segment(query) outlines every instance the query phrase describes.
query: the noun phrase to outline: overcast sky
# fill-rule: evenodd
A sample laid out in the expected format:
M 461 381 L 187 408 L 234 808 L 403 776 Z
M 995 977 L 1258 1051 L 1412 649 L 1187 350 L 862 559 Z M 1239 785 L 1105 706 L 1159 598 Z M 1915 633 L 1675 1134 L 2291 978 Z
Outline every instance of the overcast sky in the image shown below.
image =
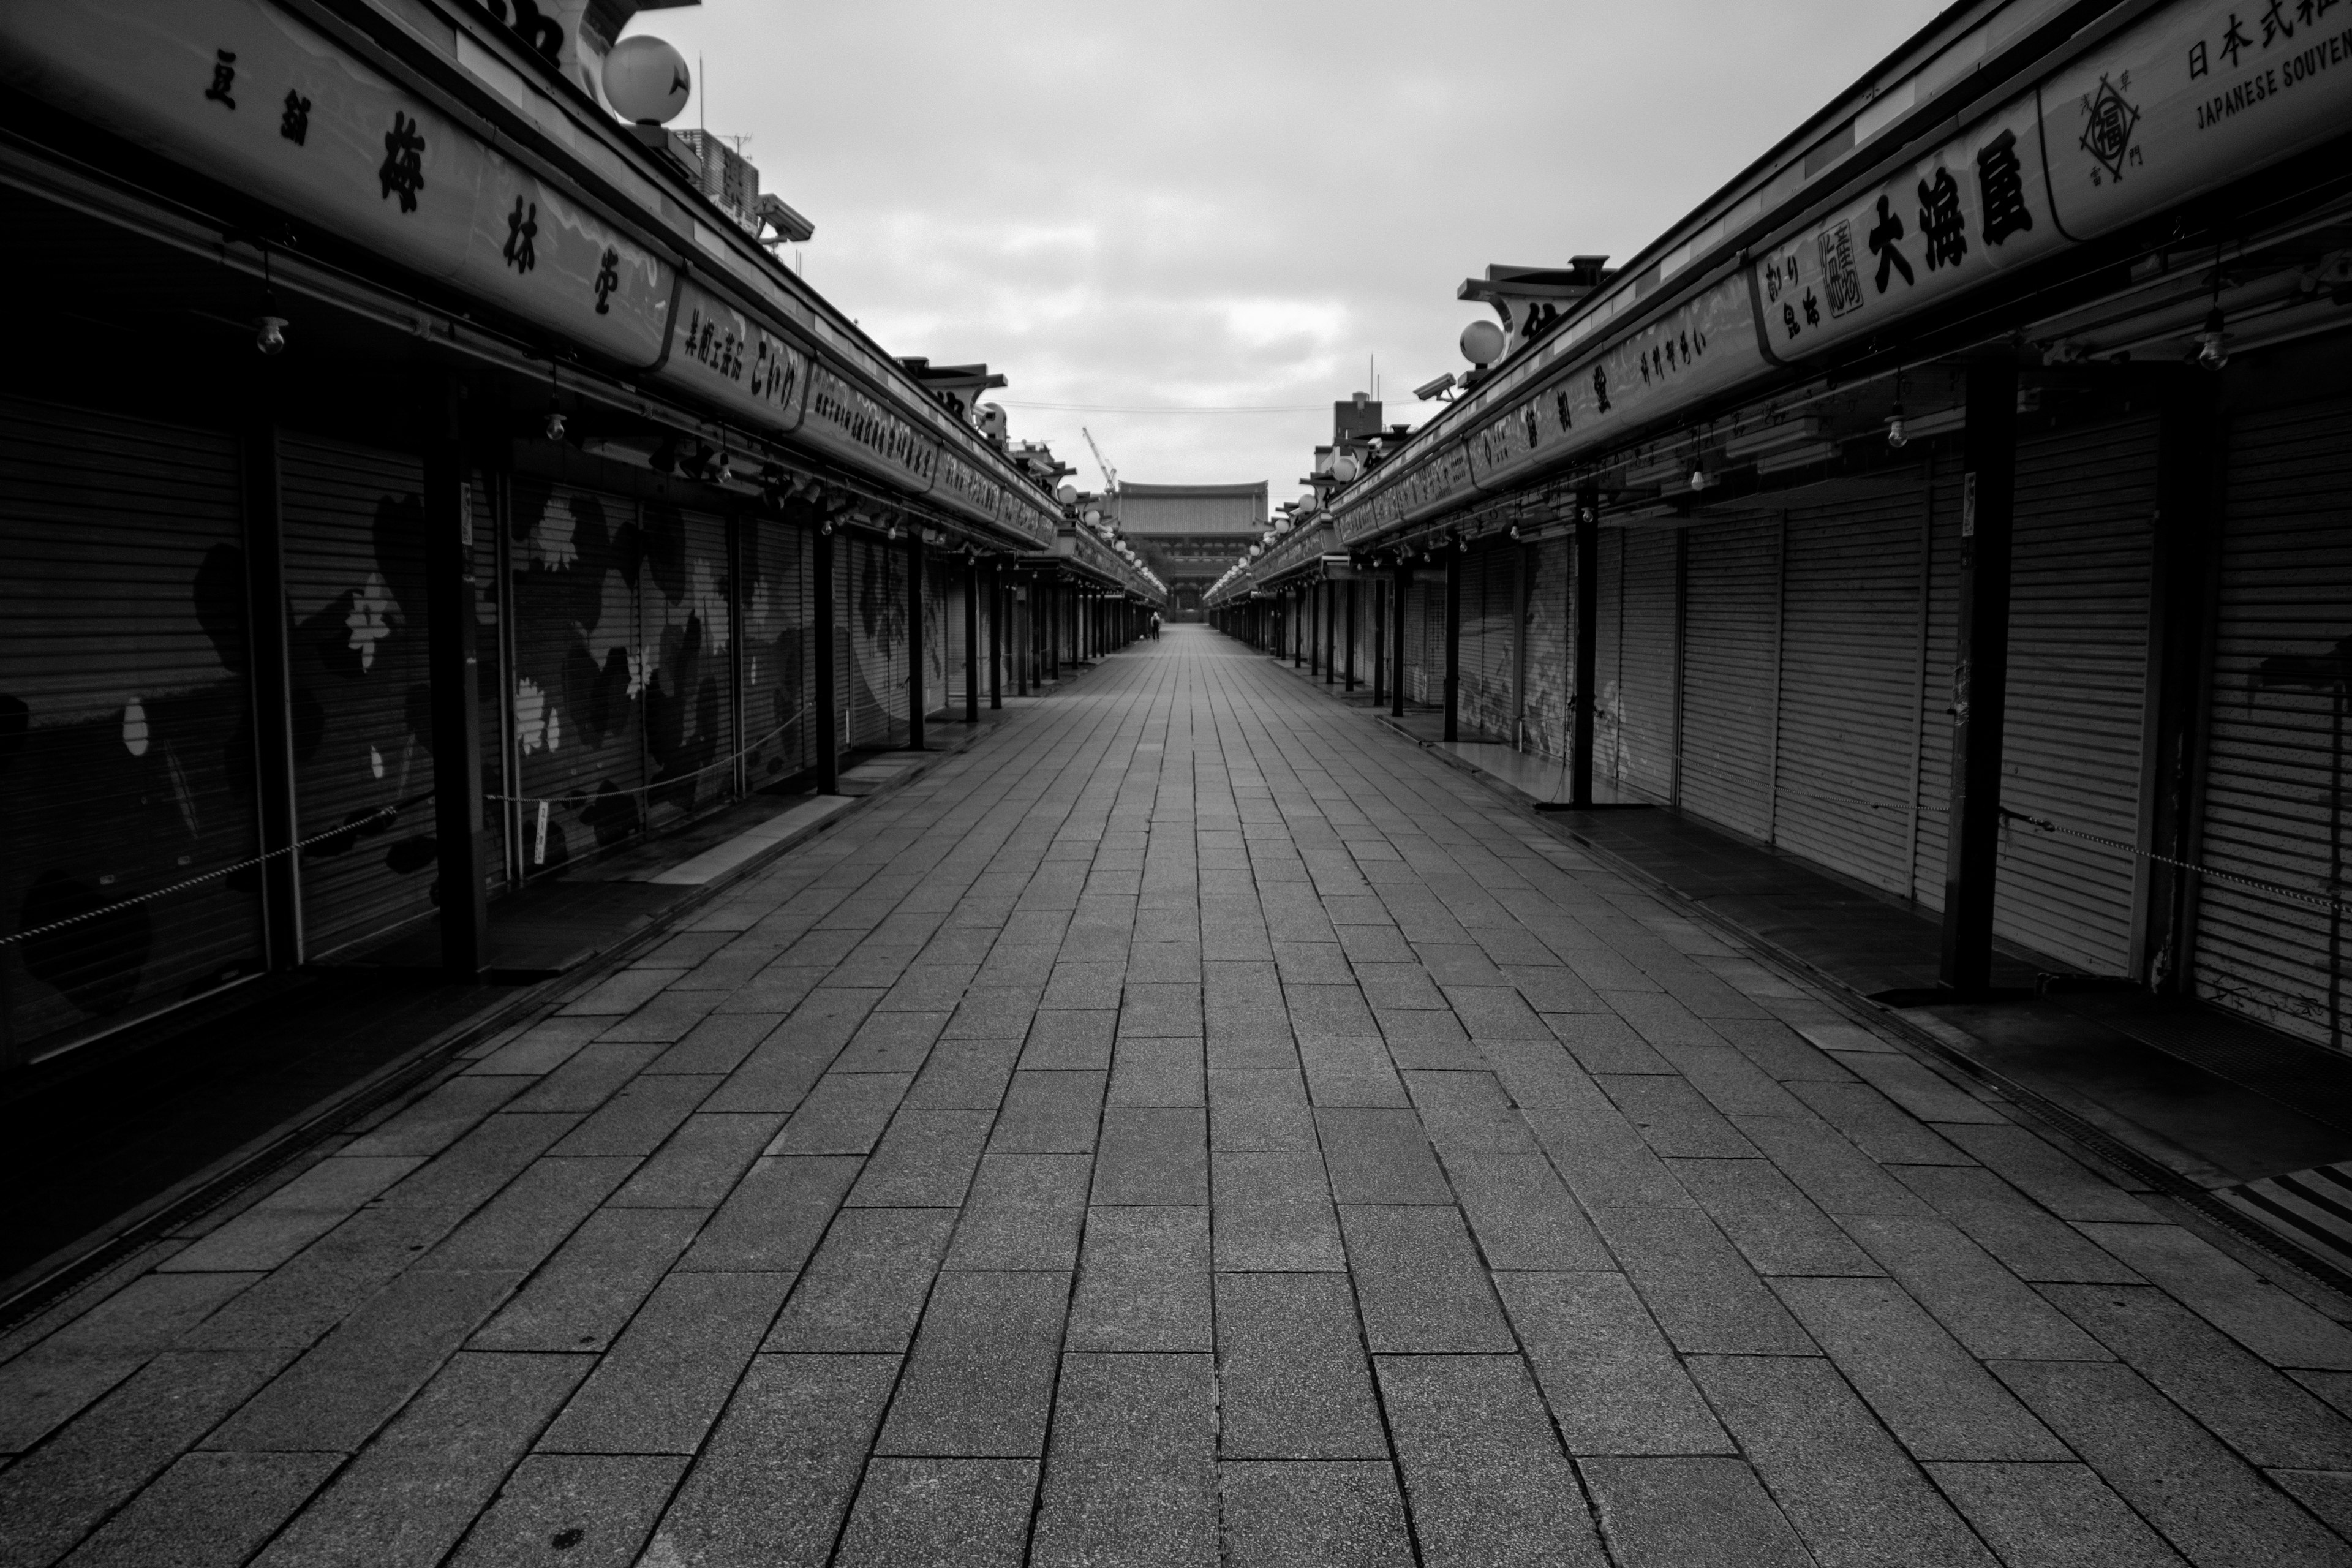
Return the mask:
M 1040 0 L 980 5 L 935 0 L 706 0 L 698 8 L 646 12 L 627 30 L 667 38 L 701 68 L 697 100 L 674 124 L 740 136 L 768 189 L 817 225 L 800 258 L 809 280 L 895 353 L 1001 369 L 1014 437 L 1047 440 L 1089 489 L 1101 483 L 1078 432 L 1088 426 L 1125 480 L 1172 483 L 1271 480 L 1276 502 L 1294 497 L 1336 400 L 1367 385 L 1375 355 L 1391 422 L 1424 416 L 1409 389 L 1463 363 L 1454 340 L 1486 310 L 1454 299 L 1457 284 L 1490 262 L 1556 266 L 1576 252 L 1630 257 L 1932 17 L 1932 0 L 1458 0 L 1315 5 L 1254 0 L 1157 5 Z M 1305 405 L 1302 412 L 1194 415 L 1032 409 L 1035 402 L 1135 408 Z

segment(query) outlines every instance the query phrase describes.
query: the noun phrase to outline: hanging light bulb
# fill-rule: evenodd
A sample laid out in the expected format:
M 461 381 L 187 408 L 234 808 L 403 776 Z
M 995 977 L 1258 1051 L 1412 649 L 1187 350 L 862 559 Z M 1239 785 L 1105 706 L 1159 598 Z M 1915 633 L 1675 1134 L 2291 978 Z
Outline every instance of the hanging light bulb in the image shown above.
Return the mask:
M 1702 460 L 1695 463 L 1688 480 L 1689 488 L 1694 492 L 1704 491 L 1712 482 L 1712 479 L 1706 469 Z
M 1887 422 L 1886 440 L 1890 447 L 1899 449 L 1906 446 L 1908 438 L 1905 431 L 1903 406 L 1899 401 L 1895 405 Z
M 2202 329 L 2195 337 L 2200 345 L 2195 359 L 2200 368 L 2217 373 L 2225 367 L 2230 357 L 2227 352 L 2223 313 L 2217 303 L 2209 312 Z
M 561 442 L 564 437 L 566 431 L 566 418 L 559 409 L 551 405 L 545 417 L 543 426 L 545 437 L 549 442 Z
M 282 353 L 286 345 L 285 329 L 289 323 L 285 318 L 273 315 L 264 315 L 257 319 L 256 347 L 264 356 L 275 356 Z

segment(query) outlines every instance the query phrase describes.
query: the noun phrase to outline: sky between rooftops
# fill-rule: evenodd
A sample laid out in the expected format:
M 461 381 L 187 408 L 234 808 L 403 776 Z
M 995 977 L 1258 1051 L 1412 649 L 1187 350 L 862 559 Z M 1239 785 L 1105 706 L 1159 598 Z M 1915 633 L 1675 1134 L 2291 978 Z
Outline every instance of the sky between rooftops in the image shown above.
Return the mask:
M 1391 423 L 1425 417 L 1410 389 L 1464 363 L 1454 343 L 1463 326 L 1490 310 L 1453 297 L 1487 262 L 1559 266 L 1573 252 L 1630 257 L 1932 17 L 1928 0 L 1458 0 L 1328 5 L 1242 0 L 1173 5 L 1065 0 L 950 4 L 943 0 L 705 0 L 699 8 L 646 12 L 626 31 L 666 37 L 702 68 L 696 99 L 672 125 L 742 137 L 762 183 L 818 226 L 796 258 L 810 280 L 894 353 L 1001 369 L 1014 438 L 1046 439 L 1089 489 L 1102 482 L 1079 431 L 1087 426 L 1124 479 L 1160 484 L 1271 480 L 1276 500 L 1290 498 L 1329 428 L 1328 403 L 1369 387 L 1373 356 Z M 1022 402 L 1139 407 L 1305 406 L 1303 412 L 1201 415 L 1037 410 Z

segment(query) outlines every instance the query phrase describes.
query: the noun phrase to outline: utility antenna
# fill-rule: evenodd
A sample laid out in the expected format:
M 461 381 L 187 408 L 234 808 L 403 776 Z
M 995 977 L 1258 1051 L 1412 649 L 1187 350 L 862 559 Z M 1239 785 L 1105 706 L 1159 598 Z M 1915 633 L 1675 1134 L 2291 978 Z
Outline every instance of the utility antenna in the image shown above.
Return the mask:
M 1082 435 L 1086 439 L 1105 478 L 1107 494 L 1116 495 L 1118 491 L 1118 482 L 1116 470 L 1105 458 L 1100 447 L 1087 427 L 1082 426 Z

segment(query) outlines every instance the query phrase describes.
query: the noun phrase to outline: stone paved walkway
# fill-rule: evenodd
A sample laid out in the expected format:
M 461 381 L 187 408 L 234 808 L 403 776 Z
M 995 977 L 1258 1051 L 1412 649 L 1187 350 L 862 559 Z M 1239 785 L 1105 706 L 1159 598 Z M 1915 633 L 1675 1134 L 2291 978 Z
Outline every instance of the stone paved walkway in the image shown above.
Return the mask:
M 0 1563 L 352 1564 L 1198 1564 L 2046 1565 L 2352 1564 L 2352 1333 L 1609 871 L 1466 779 L 1213 633 L 1171 626 L 751 881 L 666 944 L 212 1228 L 159 1247 L 109 1295 L 0 1342 Z

